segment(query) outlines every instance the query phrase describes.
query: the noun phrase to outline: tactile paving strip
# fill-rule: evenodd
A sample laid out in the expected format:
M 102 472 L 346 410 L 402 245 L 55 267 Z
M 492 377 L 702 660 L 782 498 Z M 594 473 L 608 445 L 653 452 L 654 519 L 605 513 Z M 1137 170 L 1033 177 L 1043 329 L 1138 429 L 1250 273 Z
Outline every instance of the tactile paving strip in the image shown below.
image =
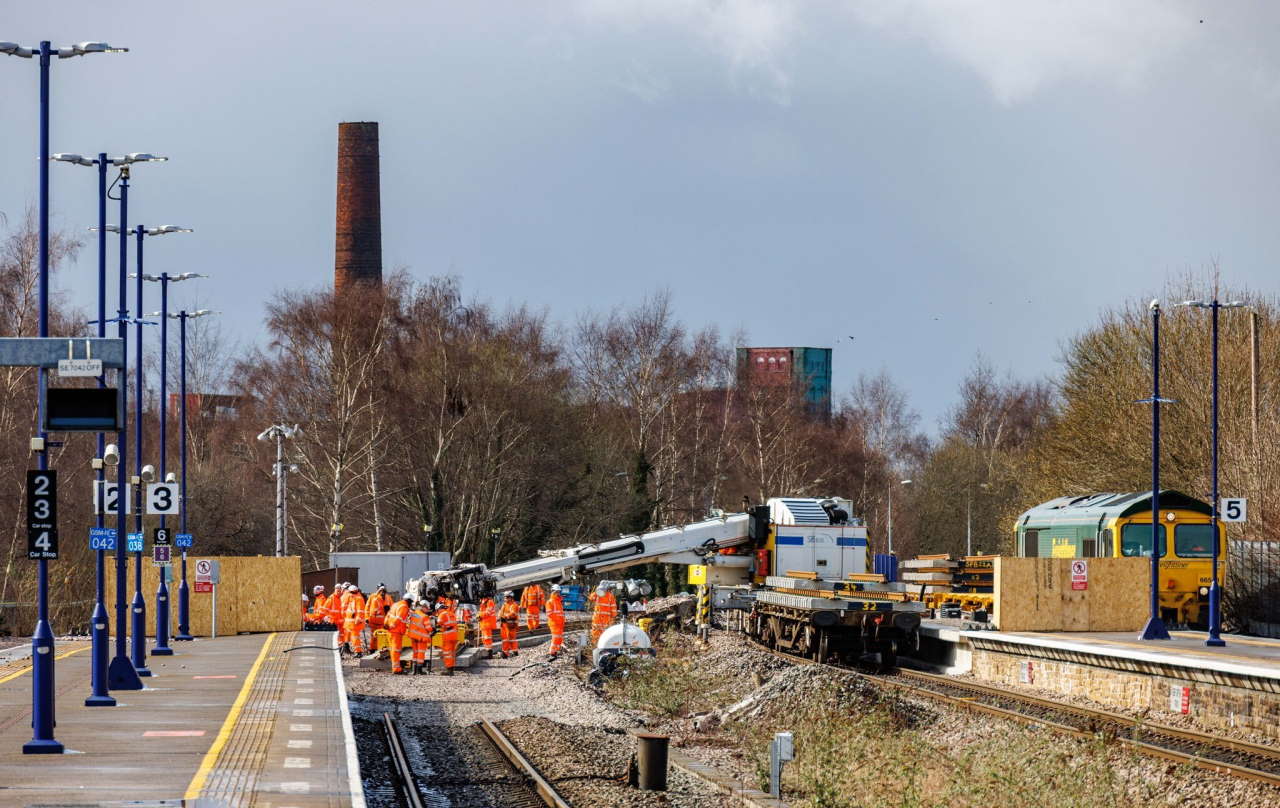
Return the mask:
M 211 772 L 201 793 L 201 799 L 213 800 L 212 804 L 232 806 L 248 805 L 257 789 L 258 780 L 262 773 L 277 716 L 280 697 L 284 687 L 288 658 L 282 651 L 294 644 L 295 634 L 276 634 L 267 640 L 270 646 L 236 723 Z

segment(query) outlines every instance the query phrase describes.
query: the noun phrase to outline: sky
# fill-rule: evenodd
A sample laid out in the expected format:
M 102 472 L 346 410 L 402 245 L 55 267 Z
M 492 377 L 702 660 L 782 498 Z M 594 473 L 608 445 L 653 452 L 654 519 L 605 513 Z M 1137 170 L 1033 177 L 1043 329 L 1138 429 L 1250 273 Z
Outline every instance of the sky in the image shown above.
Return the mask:
M 586 311 L 606 311 L 666 288 L 686 325 L 747 332 L 750 344 L 833 347 L 836 394 L 847 391 L 859 373 L 888 369 L 933 431 L 977 355 L 1018 378 L 1053 376 L 1065 342 L 1113 305 L 1158 296 L 1167 280 L 1217 264 L 1225 284 L 1275 294 L 1280 174 L 1275 145 L 1280 123 L 1280 4 L 1265 2 L 1054 0 L 577 0 L 470 3 L 385 0 L 381 2 L 0 2 L 0 39 L 25 43 L 104 40 L 131 52 L 54 61 L 50 150 L 88 154 L 150 151 L 172 159 L 134 168 L 129 223 L 189 225 L 196 232 L 149 240 L 146 271 L 204 272 L 211 278 L 173 286 L 172 304 L 219 309 L 225 331 L 245 344 L 262 343 L 264 302 L 279 290 L 320 288 L 332 280 L 337 122 L 380 122 L 384 266 L 416 276 L 457 275 L 468 297 L 503 306 L 528 304 L 570 329 Z M 0 207 L 11 227 L 37 195 L 37 62 L 0 56 Z M 96 221 L 96 176 L 90 169 L 56 163 L 51 169 L 53 225 L 79 232 Z M 92 240 L 57 285 L 88 310 L 95 296 L 96 252 Z

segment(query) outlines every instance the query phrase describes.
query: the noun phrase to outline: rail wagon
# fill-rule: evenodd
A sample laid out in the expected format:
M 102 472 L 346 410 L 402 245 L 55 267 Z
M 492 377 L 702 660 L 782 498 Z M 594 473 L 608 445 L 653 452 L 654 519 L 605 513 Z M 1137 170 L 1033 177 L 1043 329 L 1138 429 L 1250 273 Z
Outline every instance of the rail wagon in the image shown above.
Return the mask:
M 1104 493 L 1056 498 L 1026 511 L 1018 518 L 1014 533 L 1017 555 L 1024 557 L 1084 558 L 1097 557 L 1152 557 L 1152 525 L 1151 492 Z M 1214 537 L 1210 504 L 1175 490 L 1160 492 L 1159 582 L 1162 617 L 1168 623 L 1201 626 L 1206 624 Z M 1218 540 L 1221 560 L 1226 561 L 1225 529 L 1219 523 Z M 1219 586 L 1223 583 L 1226 565 L 1219 565 Z

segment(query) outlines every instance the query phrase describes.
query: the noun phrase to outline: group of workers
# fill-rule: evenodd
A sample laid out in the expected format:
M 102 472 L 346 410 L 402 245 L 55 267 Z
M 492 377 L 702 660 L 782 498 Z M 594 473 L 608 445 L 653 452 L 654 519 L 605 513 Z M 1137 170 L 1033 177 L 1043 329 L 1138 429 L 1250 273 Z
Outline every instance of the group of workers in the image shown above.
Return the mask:
M 518 602 L 513 591 L 504 591 L 498 604 L 492 597 L 482 599 L 474 616 L 469 606 L 442 595 L 434 603 L 407 595 L 396 601 L 388 594 L 384 583 L 366 598 L 356 583 L 339 583 L 327 597 L 322 585 L 315 586 L 310 599 L 303 593 L 303 623 L 314 627 L 331 626 L 339 633 L 339 646 L 345 653 L 361 655 L 376 648 L 373 639 L 379 631 L 386 631 L 393 674 L 424 674 L 431 670 L 430 652 L 434 637 L 438 636 L 444 676 L 453 675 L 462 628 L 475 618 L 480 645 L 493 657 L 494 631 L 500 629 L 500 656 L 507 659 L 519 655 L 518 634 L 521 621 L 529 631 L 538 630 L 544 610 L 551 637 L 549 658 L 556 659 L 564 646 L 565 614 L 561 585 L 552 584 L 549 596 L 538 583 L 525 586 Z M 591 642 L 594 647 L 601 635 L 617 618 L 618 606 L 613 590 L 601 583 L 588 597 L 592 608 Z M 406 669 L 401 659 L 406 637 L 411 650 L 411 665 Z

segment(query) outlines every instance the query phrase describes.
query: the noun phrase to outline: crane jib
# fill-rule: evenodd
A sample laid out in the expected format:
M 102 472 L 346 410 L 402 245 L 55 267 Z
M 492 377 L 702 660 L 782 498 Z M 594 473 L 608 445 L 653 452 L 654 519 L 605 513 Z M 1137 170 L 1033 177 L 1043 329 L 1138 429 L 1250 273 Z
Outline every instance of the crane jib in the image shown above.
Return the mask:
M 582 566 L 596 565 L 615 561 L 645 554 L 645 545 L 643 541 L 637 540 L 620 547 L 603 548 L 598 550 L 579 552 L 578 557 L 579 561 Z

